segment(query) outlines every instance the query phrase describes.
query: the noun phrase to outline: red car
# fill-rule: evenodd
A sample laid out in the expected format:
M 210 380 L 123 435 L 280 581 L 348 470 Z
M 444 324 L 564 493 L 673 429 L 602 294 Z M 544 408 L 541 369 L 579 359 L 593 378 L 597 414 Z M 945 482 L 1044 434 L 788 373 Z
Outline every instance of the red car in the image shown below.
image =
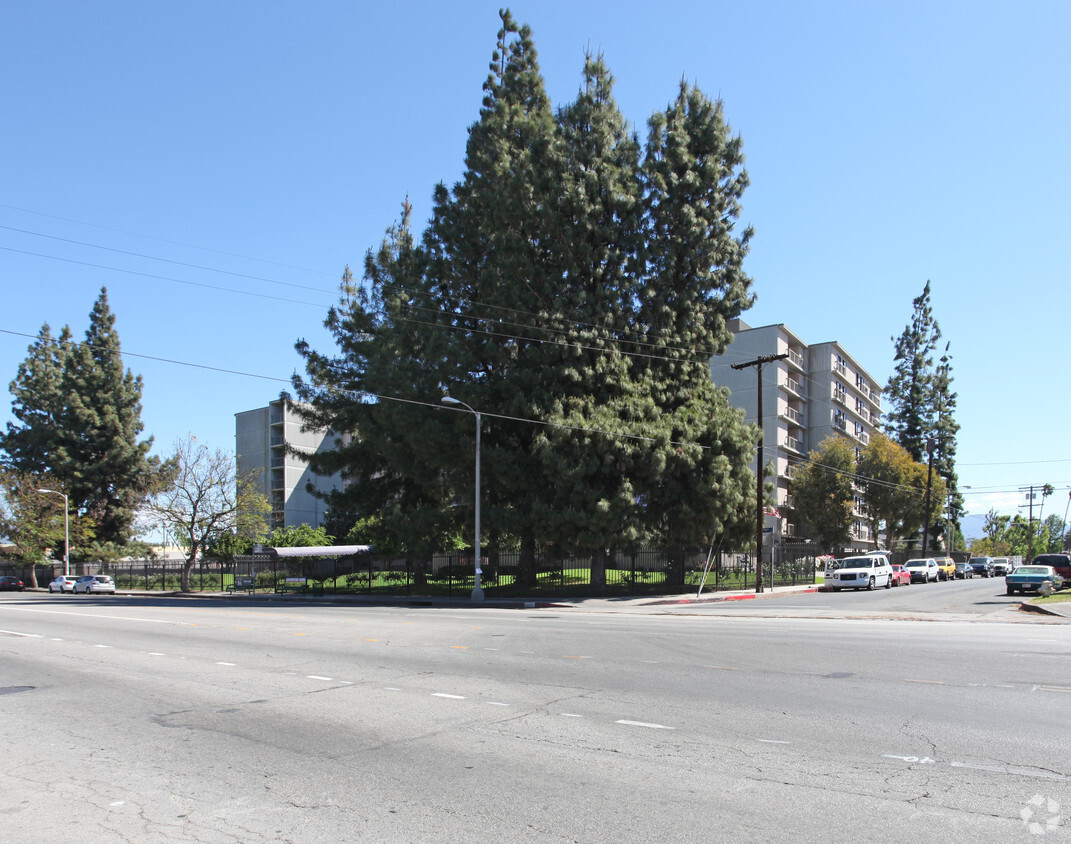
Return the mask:
M 892 586 L 911 585 L 911 576 L 909 571 L 902 565 L 892 565 Z

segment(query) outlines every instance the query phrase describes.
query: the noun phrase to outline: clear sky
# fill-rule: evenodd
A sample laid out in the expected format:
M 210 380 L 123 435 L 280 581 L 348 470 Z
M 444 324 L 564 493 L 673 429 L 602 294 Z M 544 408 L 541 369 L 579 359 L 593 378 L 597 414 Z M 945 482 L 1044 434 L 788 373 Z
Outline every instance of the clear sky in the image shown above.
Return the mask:
M 234 448 L 234 413 L 267 404 L 301 365 L 293 344 L 300 337 L 329 350 L 322 322 L 347 263 L 357 272 L 409 196 L 418 232 L 429 217 L 434 184 L 459 179 L 468 127 L 476 120 L 497 30 L 499 2 L 355 2 L 41 0 L 7 4 L 1 31 L 0 164 L 0 378 L 9 382 L 43 322 L 83 336 L 94 299 L 106 285 L 129 367 L 144 377 L 143 420 L 159 454 L 188 432 L 215 447 Z M 756 229 L 747 265 L 758 299 L 743 317 L 752 326 L 783 322 L 810 344 L 836 339 L 883 385 L 892 371 L 892 341 L 910 320 L 912 299 L 931 281 L 933 308 L 952 355 L 960 424 L 958 468 L 970 513 L 1016 512 L 1025 485 L 1053 483 L 1045 514 L 1065 511 L 1071 486 L 1068 361 L 1071 98 L 1071 5 L 1066 0 L 835 2 L 532 2 L 511 9 L 532 27 L 550 99 L 562 106 L 578 93 L 585 48 L 601 51 L 616 80 L 615 98 L 642 137 L 650 114 L 668 105 L 683 77 L 723 101 L 731 126 L 743 139 L 750 179 L 742 221 Z M 11 418 L 5 397 L 0 424 Z

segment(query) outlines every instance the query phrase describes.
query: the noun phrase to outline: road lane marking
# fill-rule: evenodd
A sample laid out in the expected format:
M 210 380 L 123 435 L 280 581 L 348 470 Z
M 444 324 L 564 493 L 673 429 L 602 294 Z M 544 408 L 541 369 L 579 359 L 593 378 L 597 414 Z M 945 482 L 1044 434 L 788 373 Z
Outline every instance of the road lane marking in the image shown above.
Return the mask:
M 507 707 L 511 705 L 507 703 L 501 702 L 488 701 L 486 704 L 494 706 L 502 706 Z
M 94 647 L 99 648 L 110 648 L 114 647 L 109 645 L 103 644 L 96 644 L 98 645 L 94 645 Z
M 944 685 L 944 681 L 929 680 L 925 680 L 907 679 L 906 682 L 912 683 L 923 684 L 940 685 Z
M 135 621 L 183 626 L 197 626 L 189 622 L 185 622 L 135 617 L 123 617 L 65 610 L 48 610 L 9 606 L 5 609 L 25 612 L 62 615 L 125 621 Z
M 713 670 L 717 670 L 736 671 L 740 669 L 734 667 L 718 666 L 714 666 L 712 665 L 707 667 Z
M 642 727 L 654 729 L 670 730 L 674 730 L 675 727 L 652 723 L 627 720 L 619 720 L 615 723 L 626 725 Z
M 783 744 L 790 744 L 790 742 L 786 740 L 777 740 L 761 739 L 756 740 L 762 743 Z
M 385 690 L 396 691 L 401 691 L 402 689 L 398 687 L 385 687 Z
M 222 666 L 233 666 L 237 665 L 235 663 L 227 662 L 217 662 L 214 664 Z
M 444 693 L 432 693 L 431 696 L 435 696 L 444 698 L 453 699 L 463 700 L 466 698 L 463 696 Z
M 33 638 L 43 638 L 43 634 L 33 634 L 18 632 L 16 631 L 0 630 L 0 634 L 9 635 L 18 637 Z
M 332 682 L 333 678 L 316 675 L 306 675 L 307 679 L 319 680 L 321 681 Z
M 163 656 L 166 654 L 159 652 L 147 652 L 146 656 L 147 655 L 154 656 Z
M 449 647 L 452 649 L 460 649 L 464 650 L 468 649 L 468 646 L 463 646 L 453 645 Z
M 578 718 L 582 718 L 586 716 L 584 716 L 579 714 L 569 713 L 560 713 L 562 717 Z
M 1041 685 L 1034 688 L 1039 691 L 1056 692 L 1071 693 L 1071 688 Z

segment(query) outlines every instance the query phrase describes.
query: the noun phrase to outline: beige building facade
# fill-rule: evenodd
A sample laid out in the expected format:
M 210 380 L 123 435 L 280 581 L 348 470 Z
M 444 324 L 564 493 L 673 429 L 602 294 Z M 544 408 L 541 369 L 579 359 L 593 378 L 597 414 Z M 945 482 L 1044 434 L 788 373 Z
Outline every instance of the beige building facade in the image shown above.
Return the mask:
M 312 472 L 305 461 L 290 449 L 312 454 L 333 447 L 335 434 L 321 430 L 306 430 L 288 401 L 277 400 L 264 407 L 235 414 L 237 466 L 240 473 L 255 471 L 259 473 L 260 488 L 271 504 L 270 527 L 275 528 L 306 524 L 317 528 L 322 522 L 326 503 L 313 494 L 308 487 L 321 492 L 342 488 L 341 476 L 321 476 Z
M 778 512 L 767 516 L 766 534 L 801 538 L 797 526 L 782 518 L 779 511 L 791 505 L 789 485 L 802 461 L 828 436 L 846 437 L 859 455 L 875 431 L 880 430 L 882 386 L 836 341 L 808 344 L 784 324 L 753 328 L 739 319 L 729 322 L 736 338 L 723 355 L 715 356 L 710 363 L 714 383 L 731 389 L 730 402 L 745 411 L 746 422 L 757 423 L 758 396 L 756 367 L 734 370 L 731 365 L 751 361 L 763 356 L 786 355 L 784 359 L 763 364 L 763 463 L 773 467 Z M 872 550 L 878 547 L 865 513 L 858 489 L 853 512 L 852 543 L 856 550 Z

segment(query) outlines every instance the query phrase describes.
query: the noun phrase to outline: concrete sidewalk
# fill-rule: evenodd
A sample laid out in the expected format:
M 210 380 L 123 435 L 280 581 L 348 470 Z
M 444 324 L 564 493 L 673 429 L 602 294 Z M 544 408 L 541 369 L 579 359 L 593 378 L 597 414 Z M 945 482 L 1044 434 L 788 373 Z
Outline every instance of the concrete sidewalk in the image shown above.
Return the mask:
M 384 595 L 330 594 L 319 596 L 295 593 L 279 594 L 268 591 L 253 593 L 199 592 L 165 592 L 120 590 L 115 594 L 143 597 L 169 597 L 181 599 L 208 599 L 280 604 L 292 603 L 378 606 L 523 609 L 549 609 L 615 613 L 647 613 L 670 612 L 674 606 L 707 605 L 728 602 L 797 596 L 822 591 L 821 585 L 807 584 L 795 586 L 780 586 L 757 593 L 753 590 L 694 593 L 659 596 L 655 595 L 581 598 L 505 598 L 487 597 L 483 602 L 474 602 L 467 596 Z M 1071 621 L 1071 602 L 1038 604 L 1021 601 L 1018 607 L 1019 611 Z

